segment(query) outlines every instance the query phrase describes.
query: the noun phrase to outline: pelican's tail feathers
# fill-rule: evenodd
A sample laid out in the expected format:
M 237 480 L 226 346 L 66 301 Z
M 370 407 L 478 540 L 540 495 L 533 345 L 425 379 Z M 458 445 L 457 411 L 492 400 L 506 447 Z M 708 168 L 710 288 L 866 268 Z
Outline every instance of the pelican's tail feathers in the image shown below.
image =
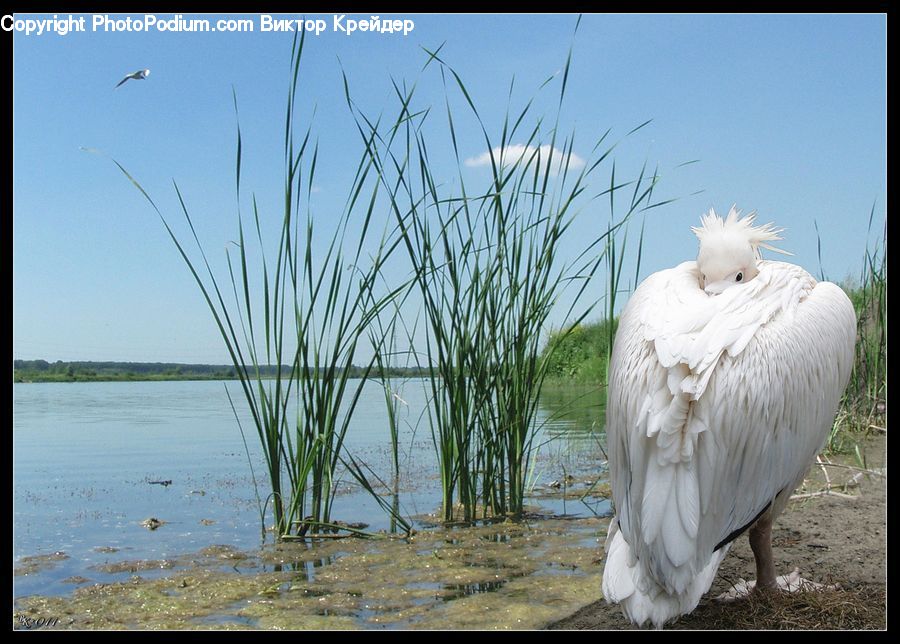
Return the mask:
M 680 616 L 691 612 L 712 584 L 719 566 L 729 547 L 724 547 L 714 553 L 710 561 L 681 593 L 669 593 L 647 572 L 646 567 L 637 560 L 614 520 L 607 539 L 606 550 L 607 554 L 602 583 L 603 594 L 608 604 L 619 603 L 624 615 L 639 627 L 649 622 L 657 629 Z

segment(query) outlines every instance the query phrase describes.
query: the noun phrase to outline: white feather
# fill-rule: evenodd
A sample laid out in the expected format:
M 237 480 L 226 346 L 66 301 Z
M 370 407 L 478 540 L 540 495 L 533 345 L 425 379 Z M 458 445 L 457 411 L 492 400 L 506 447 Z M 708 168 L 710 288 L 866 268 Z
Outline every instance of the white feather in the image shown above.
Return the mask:
M 680 467 L 676 478 L 677 512 L 685 533 L 690 540 L 696 538 L 699 524 L 699 486 L 695 469 L 690 463 Z
M 661 465 L 654 459 L 650 459 L 644 474 L 646 481 L 641 507 L 642 536 L 644 543 L 651 544 L 657 539 L 673 487 L 675 467 L 671 462 Z

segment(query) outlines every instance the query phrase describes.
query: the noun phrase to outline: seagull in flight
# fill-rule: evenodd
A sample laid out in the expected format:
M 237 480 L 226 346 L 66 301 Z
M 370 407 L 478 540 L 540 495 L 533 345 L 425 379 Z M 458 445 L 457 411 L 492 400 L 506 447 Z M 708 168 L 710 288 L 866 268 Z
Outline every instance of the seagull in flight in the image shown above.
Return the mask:
M 139 80 L 145 79 L 150 73 L 150 69 L 144 69 L 132 73 L 125 76 L 115 87 L 116 89 L 130 79 Z

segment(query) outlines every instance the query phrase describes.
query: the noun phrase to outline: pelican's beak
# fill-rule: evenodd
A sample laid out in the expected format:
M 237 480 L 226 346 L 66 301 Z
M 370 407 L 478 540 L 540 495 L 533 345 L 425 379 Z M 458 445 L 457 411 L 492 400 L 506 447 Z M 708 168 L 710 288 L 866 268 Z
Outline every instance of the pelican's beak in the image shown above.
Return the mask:
M 734 283 L 727 280 L 722 280 L 708 284 L 704 289 L 708 295 L 716 295 L 722 293 L 725 289 L 734 284 Z

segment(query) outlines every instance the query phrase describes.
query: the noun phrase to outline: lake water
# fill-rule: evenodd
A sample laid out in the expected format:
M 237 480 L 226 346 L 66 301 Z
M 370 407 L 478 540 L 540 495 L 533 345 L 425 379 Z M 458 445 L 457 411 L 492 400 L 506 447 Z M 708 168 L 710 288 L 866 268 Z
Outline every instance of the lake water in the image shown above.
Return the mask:
M 14 384 L 13 461 L 14 568 L 47 558 L 31 572 L 14 576 L 14 596 L 69 594 L 80 577 L 99 582 L 122 580 L 123 572 L 103 572 L 97 566 L 131 560 L 162 560 L 216 544 L 250 549 L 261 544 L 260 516 L 248 456 L 225 391 L 230 391 L 246 434 L 247 446 L 261 494 L 265 497 L 266 477 L 258 440 L 237 381 L 44 383 Z M 601 408 L 596 390 L 581 387 L 549 388 L 542 405 L 537 443 L 541 445 L 530 480 L 536 489 L 569 473 L 598 471 L 603 458 L 600 443 Z M 401 508 L 406 516 L 417 517 L 439 510 L 440 491 L 430 430 L 423 414 L 427 400 L 423 380 L 405 381 L 400 394 L 406 405 L 401 407 Z M 390 472 L 389 434 L 383 392 L 376 383 L 366 384 L 345 443 L 351 454 L 387 480 Z M 388 518 L 372 499 L 348 477 L 340 484 L 332 518 L 369 523 L 371 531 L 388 528 Z M 549 512 L 584 514 L 605 510 L 573 501 L 538 499 L 533 502 Z M 151 516 L 167 522 L 152 532 L 140 524 Z M 156 485 L 150 481 L 171 481 L 170 486 Z

